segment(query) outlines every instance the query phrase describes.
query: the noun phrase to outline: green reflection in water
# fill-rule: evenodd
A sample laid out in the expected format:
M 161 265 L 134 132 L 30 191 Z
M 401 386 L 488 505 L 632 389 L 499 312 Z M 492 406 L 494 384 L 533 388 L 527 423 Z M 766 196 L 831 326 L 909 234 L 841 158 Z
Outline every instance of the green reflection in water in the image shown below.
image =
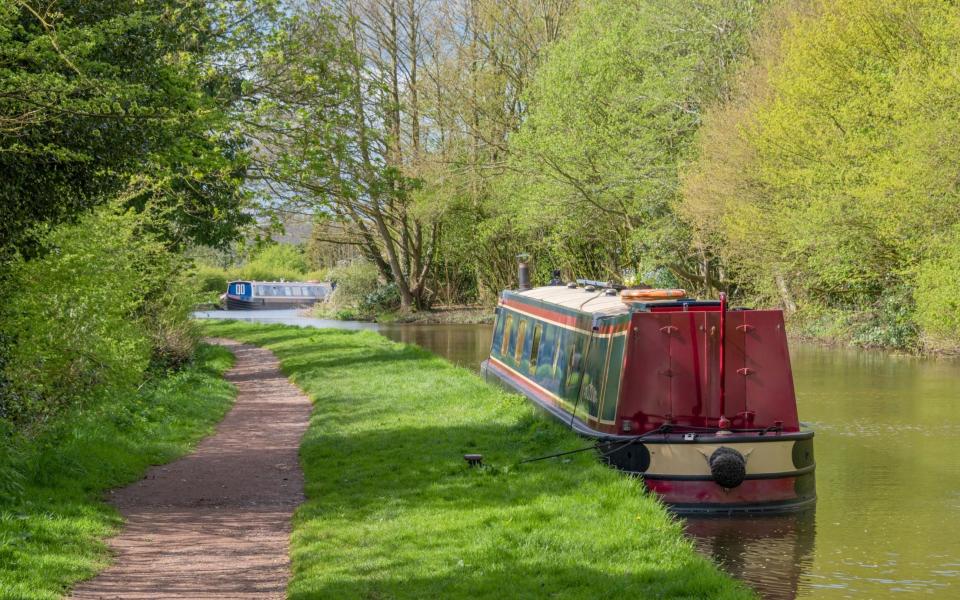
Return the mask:
M 800 582 L 799 598 L 889 598 L 906 592 L 925 593 L 940 597 L 960 597 L 957 578 L 960 573 L 960 365 L 957 361 L 894 356 L 883 353 L 820 348 L 795 344 L 792 353 L 800 413 L 816 430 L 818 504 L 816 511 L 816 544 L 813 561 Z

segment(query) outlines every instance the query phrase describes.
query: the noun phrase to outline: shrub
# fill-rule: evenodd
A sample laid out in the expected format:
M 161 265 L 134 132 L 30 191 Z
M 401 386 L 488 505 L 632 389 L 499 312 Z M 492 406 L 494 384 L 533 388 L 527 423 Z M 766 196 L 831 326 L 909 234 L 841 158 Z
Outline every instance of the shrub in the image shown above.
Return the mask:
M 920 264 L 914 296 L 917 307 L 917 319 L 929 341 L 935 342 L 935 345 L 956 345 L 960 338 L 960 226 L 956 226 L 950 233 L 942 237 L 933 247 L 933 256 Z
M 335 285 L 335 289 L 329 300 L 331 308 L 336 311 L 341 309 L 350 308 L 358 309 L 365 298 L 376 291 L 379 286 L 379 275 L 375 266 L 365 261 L 354 261 L 348 265 L 336 268 L 330 271 L 329 278 Z
M 362 314 L 373 315 L 387 311 L 395 310 L 400 307 L 401 301 L 399 291 L 395 283 L 390 283 L 378 287 L 373 291 L 365 295 L 358 305 L 358 309 Z
M 225 293 L 230 276 L 226 270 L 207 265 L 197 265 L 193 272 L 193 284 L 201 293 Z
M 194 296 L 182 275 L 177 282 L 177 273 L 184 270 L 183 259 L 169 252 L 163 244 L 149 235 L 134 214 L 103 209 L 83 217 L 77 223 L 56 228 L 43 239 L 45 253 L 36 259 L 15 261 L 10 272 L 10 295 L 0 309 L 0 327 L 12 340 L 3 370 L 9 386 L 0 402 L 0 417 L 21 425 L 47 421 L 71 406 L 79 406 L 112 390 L 125 390 L 139 385 L 153 358 L 165 366 L 181 362 L 192 353 L 194 338 L 188 316 Z
M 294 281 L 303 279 L 305 273 L 310 269 L 301 247 L 289 244 L 275 244 L 266 247 L 253 256 L 249 262 L 238 269 L 237 274 L 239 279 L 274 281 L 283 279 Z

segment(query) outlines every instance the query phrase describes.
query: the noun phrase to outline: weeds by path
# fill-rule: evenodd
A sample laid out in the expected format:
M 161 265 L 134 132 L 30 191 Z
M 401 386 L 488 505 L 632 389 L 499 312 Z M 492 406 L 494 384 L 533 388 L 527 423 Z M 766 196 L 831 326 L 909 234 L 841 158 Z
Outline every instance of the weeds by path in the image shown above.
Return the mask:
M 471 598 L 750 598 L 752 594 L 695 552 L 678 525 L 655 499 L 645 494 L 641 483 L 603 466 L 587 453 L 517 467 L 520 459 L 583 446 L 584 440 L 535 412 L 525 400 L 485 384 L 479 377 L 416 347 L 393 343 L 374 333 L 228 323 L 204 324 L 209 333 L 269 347 L 280 359 L 285 372 L 315 400 L 314 415 L 301 449 L 308 500 L 295 516 L 292 545 L 294 576 L 288 592 L 291 598 Z M 468 468 L 463 453 L 483 453 L 486 468 Z
M 101 500 L 106 490 L 137 480 L 150 465 L 165 463 L 187 452 L 197 440 L 209 433 L 230 407 L 234 396 L 233 388 L 220 377 L 233 364 L 229 351 L 218 347 L 201 346 L 193 364 L 181 372 L 144 387 L 138 394 L 112 400 L 89 412 L 72 414 L 35 439 L 9 438 L 0 441 L 0 475 L 5 492 L 0 496 L 0 598 L 21 600 L 59 598 L 74 582 L 91 577 L 110 562 L 104 539 L 117 531 L 122 522 L 117 512 Z

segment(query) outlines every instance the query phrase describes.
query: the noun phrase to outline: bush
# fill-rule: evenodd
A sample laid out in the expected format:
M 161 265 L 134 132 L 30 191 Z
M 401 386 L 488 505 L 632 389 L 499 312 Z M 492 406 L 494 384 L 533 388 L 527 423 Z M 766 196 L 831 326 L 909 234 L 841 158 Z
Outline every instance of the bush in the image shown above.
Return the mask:
M 194 286 L 202 293 L 223 293 L 227 290 L 227 285 L 230 279 L 230 275 L 226 270 L 207 265 L 197 265 L 193 272 L 193 276 Z
M 194 337 L 188 316 L 194 296 L 184 277 L 175 275 L 183 271 L 183 260 L 145 232 L 136 215 L 104 209 L 83 217 L 77 223 L 56 228 L 44 238 L 45 255 L 32 260 L 14 262 L 10 277 L 10 295 L 0 310 L 0 328 L 12 339 L 3 369 L 10 386 L 0 401 L 0 417 L 22 426 L 47 421 L 71 406 L 83 406 L 90 398 L 102 396 L 108 391 L 129 390 L 140 383 L 153 358 L 163 365 L 179 364 L 193 352 Z
M 304 275 L 309 269 L 309 265 L 301 247 L 288 244 L 274 244 L 264 248 L 254 255 L 249 262 L 238 269 L 236 273 L 238 279 L 273 281 L 281 280 L 295 281 L 304 279 Z
M 366 297 L 377 291 L 379 285 L 379 275 L 375 266 L 366 261 L 355 261 L 348 265 L 336 268 L 330 271 L 329 278 L 335 284 L 335 288 L 329 300 L 330 306 L 334 311 L 349 308 L 358 309 Z
M 374 291 L 367 294 L 360 302 L 357 309 L 363 314 L 374 315 L 399 308 L 401 301 L 399 291 L 395 283 L 391 283 L 377 287 Z
M 960 338 L 960 226 L 956 226 L 952 231 L 933 245 L 934 255 L 920 264 L 914 296 L 917 307 L 917 319 L 929 341 L 937 345 L 956 345 Z

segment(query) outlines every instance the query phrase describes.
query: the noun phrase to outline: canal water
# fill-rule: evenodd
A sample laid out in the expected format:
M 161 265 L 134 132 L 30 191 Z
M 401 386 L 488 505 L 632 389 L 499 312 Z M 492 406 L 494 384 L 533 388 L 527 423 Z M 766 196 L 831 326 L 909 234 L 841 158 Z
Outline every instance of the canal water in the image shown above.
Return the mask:
M 764 599 L 880 599 L 909 597 L 960 598 L 960 361 L 894 356 L 887 353 L 833 349 L 793 343 L 791 351 L 801 419 L 815 429 L 818 500 L 816 509 L 799 515 L 761 518 L 687 518 L 686 529 L 700 551 L 758 591 Z M 284 323 L 306 326 L 374 329 L 394 340 L 423 346 L 465 367 L 477 369 L 489 350 L 492 328 L 480 325 L 378 325 L 303 318 L 294 311 L 215 311 L 196 315 Z

